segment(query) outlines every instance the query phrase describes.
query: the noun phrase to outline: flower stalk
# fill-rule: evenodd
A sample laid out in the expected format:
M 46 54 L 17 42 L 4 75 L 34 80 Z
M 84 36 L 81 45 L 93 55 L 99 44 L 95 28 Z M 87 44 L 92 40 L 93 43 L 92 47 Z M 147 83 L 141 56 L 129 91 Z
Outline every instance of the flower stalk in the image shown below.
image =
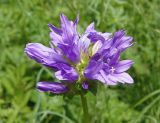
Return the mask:
M 83 123 L 89 123 L 89 116 L 88 107 L 87 100 L 84 94 L 82 93 L 80 94 L 81 98 L 82 105 L 83 111 Z

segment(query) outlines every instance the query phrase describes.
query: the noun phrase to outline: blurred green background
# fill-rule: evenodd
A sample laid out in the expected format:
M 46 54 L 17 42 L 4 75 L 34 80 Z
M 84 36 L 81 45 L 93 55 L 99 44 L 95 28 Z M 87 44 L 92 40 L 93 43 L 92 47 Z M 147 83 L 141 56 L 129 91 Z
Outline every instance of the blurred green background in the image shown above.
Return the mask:
M 127 34 L 133 36 L 136 43 L 132 48 L 123 53 L 123 58 L 132 59 L 136 62 L 129 72 L 136 82 L 131 85 L 119 85 L 115 87 L 106 87 L 99 84 L 97 96 L 95 96 L 90 93 L 87 94 L 89 109 L 92 119 L 89 123 L 160 123 L 160 0 L 0 0 L 0 123 L 77 123 L 82 121 L 82 115 L 81 102 L 78 96 L 69 99 L 62 96 L 53 96 L 49 94 L 38 92 L 35 88 L 36 83 L 40 80 L 54 81 L 53 74 L 52 72 L 33 61 L 28 58 L 24 52 L 25 45 L 29 42 L 39 42 L 49 46 L 49 30 L 47 24 L 52 23 L 57 26 L 59 26 L 59 16 L 62 11 L 71 19 L 75 19 L 77 13 L 80 13 L 80 20 L 78 28 L 79 32 L 83 32 L 88 24 L 90 24 L 94 20 L 97 30 L 105 32 L 113 32 L 119 29 L 123 29 L 127 30 Z

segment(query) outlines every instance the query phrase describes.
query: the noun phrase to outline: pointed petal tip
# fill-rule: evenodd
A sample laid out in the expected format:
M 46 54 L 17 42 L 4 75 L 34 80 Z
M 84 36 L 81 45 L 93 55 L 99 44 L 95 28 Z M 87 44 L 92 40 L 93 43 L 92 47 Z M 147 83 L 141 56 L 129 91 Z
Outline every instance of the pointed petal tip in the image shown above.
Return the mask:
M 54 26 L 50 23 L 49 22 L 48 26 L 51 30 L 52 32 L 52 28 Z
M 126 33 L 125 29 L 122 29 L 118 30 L 118 32 L 125 33 Z
M 73 23 L 75 24 L 73 25 L 77 25 L 79 21 L 79 13 L 78 13 L 76 18 Z
M 62 13 L 61 11 L 60 16 L 65 16 L 63 12 Z
M 62 30 L 61 29 L 56 27 L 50 23 L 48 25 L 49 29 L 59 35 L 63 34 L 62 33 Z
M 27 43 L 24 49 L 24 52 L 27 53 L 29 49 L 32 45 L 37 44 L 35 43 Z
M 62 13 L 60 15 L 60 19 L 63 20 L 63 19 L 68 20 L 68 18 L 64 15 L 66 14 Z
M 95 26 L 95 22 L 91 22 L 88 27 L 92 28 L 93 30 Z
M 52 24 L 50 23 L 48 23 L 49 28 Z
M 93 25 L 94 27 L 95 23 L 96 22 L 91 22 L 90 26 L 91 25 Z

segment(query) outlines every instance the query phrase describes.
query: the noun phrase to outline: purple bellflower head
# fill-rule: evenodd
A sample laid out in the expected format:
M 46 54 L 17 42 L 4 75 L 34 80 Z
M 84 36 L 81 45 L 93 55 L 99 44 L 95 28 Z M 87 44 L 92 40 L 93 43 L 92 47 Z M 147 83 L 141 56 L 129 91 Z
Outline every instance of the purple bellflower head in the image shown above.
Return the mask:
M 135 63 L 131 60 L 120 60 L 121 53 L 125 51 L 125 50 L 133 45 L 133 37 L 127 36 L 124 30 L 120 30 L 114 33 L 107 33 L 97 32 L 94 28 L 94 23 L 92 23 L 87 27 L 85 32 L 81 36 L 77 33 L 76 28 L 79 20 L 78 16 L 75 21 L 71 21 L 63 14 L 61 14 L 60 17 L 61 22 L 61 26 L 62 27 L 58 28 L 51 24 L 48 25 L 51 31 L 50 33 L 51 43 L 50 41 L 51 46 L 50 48 L 43 45 L 39 43 L 27 43 L 25 50 L 26 54 L 32 59 L 41 64 L 50 68 L 55 71 L 55 77 L 62 82 L 39 82 L 37 85 L 37 89 L 44 92 L 51 92 L 55 94 L 60 94 L 65 93 L 70 91 L 71 89 L 68 85 L 76 85 L 76 84 L 80 85 L 81 89 L 85 90 L 89 89 L 89 85 L 93 80 L 97 80 L 107 85 L 115 85 L 119 83 L 133 83 L 133 79 L 126 71 Z

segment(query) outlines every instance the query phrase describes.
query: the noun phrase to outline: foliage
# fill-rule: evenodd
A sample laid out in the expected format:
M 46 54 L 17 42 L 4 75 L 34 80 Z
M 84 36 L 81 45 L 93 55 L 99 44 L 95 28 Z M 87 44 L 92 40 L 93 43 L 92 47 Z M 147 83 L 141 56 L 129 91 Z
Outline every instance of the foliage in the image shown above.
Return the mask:
M 58 123 L 74 123 L 81 122 L 82 117 L 81 104 L 79 97 L 70 98 L 59 96 L 53 96 L 50 94 L 38 92 L 35 88 L 36 83 L 40 80 L 47 80 L 54 81 L 53 73 L 49 70 L 28 59 L 23 51 L 26 43 L 29 42 L 40 42 L 46 45 L 49 40 L 49 30 L 46 24 L 52 23 L 58 26 L 59 15 L 62 11 L 71 19 L 75 18 L 76 14 L 80 13 L 80 23 L 78 29 L 82 32 L 84 29 L 90 22 L 95 21 L 98 30 L 111 32 L 122 28 L 126 29 L 128 34 L 134 37 L 135 42 L 135 46 L 126 52 L 123 57 L 134 59 L 135 64 L 130 73 L 134 78 L 136 84 L 130 85 L 121 85 L 114 87 L 102 87 L 100 83 L 96 97 L 90 93 L 86 94 L 89 101 L 89 112 L 91 113 L 92 119 L 91 123 L 133 123 L 137 122 L 142 123 L 158 123 L 160 120 L 160 78 L 159 80 L 160 72 L 159 70 L 160 66 L 160 18 L 159 9 L 160 11 L 160 0 L 93 0 L 19 0 L 15 1 L 11 0 L 0 0 L 0 46 L 1 50 L 0 55 L 0 123 L 49 123 L 53 122 Z

